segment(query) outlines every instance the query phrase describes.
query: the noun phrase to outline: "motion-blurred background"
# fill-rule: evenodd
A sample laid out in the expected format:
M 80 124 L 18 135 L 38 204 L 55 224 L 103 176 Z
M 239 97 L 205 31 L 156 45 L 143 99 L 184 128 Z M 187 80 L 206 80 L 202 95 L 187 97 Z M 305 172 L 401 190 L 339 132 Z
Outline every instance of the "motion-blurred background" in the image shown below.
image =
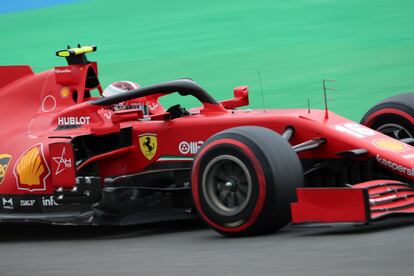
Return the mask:
M 370 106 L 386 96 L 414 90 L 414 2 L 410 0 L 348 0 L 305 0 L 285 1 L 211 0 L 207 1 L 189 0 L 150 1 L 134 0 L 0 0 L 0 65 L 28 64 L 38 71 L 65 64 L 65 60 L 55 56 L 55 51 L 65 48 L 67 44 L 98 45 L 98 52 L 89 55 L 89 59 L 99 61 L 101 82 L 105 86 L 114 81 L 123 80 L 132 80 L 144 85 L 184 77 L 191 77 L 218 99 L 231 98 L 233 86 L 250 85 L 251 108 L 307 107 L 308 98 L 312 108 L 323 108 L 322 83 L 323 78 L 338 80 L 333 86 L 339 90 L 330 93 L 329 109 L 357 121 Z M 264 92 L 263 102 L 257 72 L 260 71 Z M 186 97 L 183 101 L 188 104 L 190 100 Z

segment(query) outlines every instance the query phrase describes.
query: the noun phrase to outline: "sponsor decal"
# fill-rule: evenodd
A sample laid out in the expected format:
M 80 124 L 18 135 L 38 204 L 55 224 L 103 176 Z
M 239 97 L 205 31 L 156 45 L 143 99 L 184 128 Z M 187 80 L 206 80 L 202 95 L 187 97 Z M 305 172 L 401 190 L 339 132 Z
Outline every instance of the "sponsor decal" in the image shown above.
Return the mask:
M 24 152 L 16 163 L 14 169 L 14 174 L 16 178 L 17 188 L 21 190 L 36 191 L 46 190 L 46 179 L 50 174 L 50 170 L 45 160 L 43 148 L 43 144 L 36 144 Z
M 30 207 L 35 206 L 33 205 L 37 202 L 36 201 L 35 199 L 27 199 L 23 200 L 20 200 L 20 206 L 25 207 Z
M 49 112 L 54 111 L 56 107 L 57 104 L 56 99 L 55 97 L 51 95 L 47 95 L 47 96 L 43 98 L 41 106 L 41 110 L 46 113 Z
M 66 157 L 66 147 L 63 147 L 62 150 L 61 154 L 58 156 L 52 157 L 52 159 L 55 163 L 55 166 L 57 166 L 55 170 L 55 175 L 58 175 L 68 168 L 71 168 L 72 166 L 72 159 Z
M 145 157 L 149 160 L 153 160 L 152 159 L 155 155 L 157 151 L 157 138 L 156 134 L 147 133 L 139 136 L 139 142 L 141 151 Z
M 201 146 L 202 146 L 204 142 L 202 141 L 194 141 L 186 142 L 188 141 L 183 141 L 179 143 L 178 148 L 180 153 L 185 155 L 188 154 L 196 154 Z
M 6 175 L 10 160 L 11 160 L 11 155 L 5 154 L 0 154 L 0 183 L 1 185 Z
M 149 102 L 148 107 L 150 110 L 154 110 L 158 108 L 159 106 L 159 104 L 157 103 L 150 103 Z
M 45 206 L 58 206 L 59 204 L 55 202 L 54 197 L 52 196 L 48 196 L 50 197 L 42 197 L 42 205 Z
M 56 74 L 65 74 L 70 73 L 73 71 L 69 68 L 66 68 L 62 69 L 56 68 L 55 71 Z
M 57 143 L 49 144 L 50 167 L 52 173 L 52 177 L 51 181 L 56 185 L 72 185 L 75 177 L 75 164 L 74 153 L 72 145 L 68 143 L 63 143 L 59 142 Z
M 2 205 L 4 209 L 14 209 L 13 200 L 13 198 L 7 198 L 9 199 L 3 198 L 2 199 Z
M 376 132 L 362 125 L 355 123 L 346 123 L 342 125 L 336 125 L 335 128 L 336 130 L 353 136 L 357 138 L 363 138 L 371 136 L 375 136 Z
M 161 162 L 166 161 L 178 161 L 176 162 L 185 161 L 193 161 L 194 157 L 192 156 L 162 156 L 156 160 Z
M 382 157 L 378 154 L 376 155 L 376 159 L 378 163 L 387 167 L 393 170 L 409 176 L 414 176 L 414 168 L 408 168 L 404 166 L 396 164 L 397 163 L 388 160 Z
M 374 204 L 378 202 L 381 202 L 391 200 L 397 198 L 397 195 L 392 195 L 388 196 L 375 198 L 371 198 L 369 199 L 370 203 Z
M 405 159 L 413 159 L 414 158 L 414 154 L 408 154 L 401 156 Z
M 108 113 L 104 113 L 103 115 L 107 120 L 111 120 L 112 116 L 112 112 L 106 112 Z
M 70 94 L 70 89 L 67 87 L 62 87 L 60 91 L 60 96 L 63 98 L 68 98 Z
M 383 150 L 385 150 L 398 153 L 401 152 L 403 152 L 409 150 L 409 149 L 406 144 L 403 143 L 393 139 L 387 138 L 377 138 L 372 141 L 372 144 L 377 148 Z
M 81 116 L 79 117 L 58 117 L 58 126 L 79 126 L 86 125 L 90 123 L 90 116 Z

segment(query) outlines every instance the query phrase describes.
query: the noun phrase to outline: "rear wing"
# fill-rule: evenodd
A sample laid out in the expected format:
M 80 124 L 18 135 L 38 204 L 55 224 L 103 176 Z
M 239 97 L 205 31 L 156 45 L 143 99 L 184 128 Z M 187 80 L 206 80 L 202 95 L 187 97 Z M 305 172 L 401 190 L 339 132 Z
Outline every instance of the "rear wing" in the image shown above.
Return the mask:
M 15 66 L 0 66 L 0 90 L 6 86 L 14 82 L 19 79 L 29 75 L 33 75 L 34 73 L 31 67 L 27 65 L 17 65 Z M 68 45 L 68 49 L 57 51 L 56 55 L 60 57 L 65 57 L 67 60 L 69 65 L 86 65 L 90 63 L 86 58 L 86 54 L 94 52 L 97 50 L 97 46 L 85 46 L 81 47 L 78 43 L 78 48 L 71 48 Z M 92 78 L 93 88 L 99 86 L 99 83 L 96 76 L 97 69 L 95 64 L 93 72 L 88 72 L 88 79 L 90 84 Z
M 16 66 L 0 66 L 0 90 L 4 87 L 10 84 L 19 79 L 29 75 L 33 75 L 34 73 L 31 67 L 27 65 L 18 65 Z

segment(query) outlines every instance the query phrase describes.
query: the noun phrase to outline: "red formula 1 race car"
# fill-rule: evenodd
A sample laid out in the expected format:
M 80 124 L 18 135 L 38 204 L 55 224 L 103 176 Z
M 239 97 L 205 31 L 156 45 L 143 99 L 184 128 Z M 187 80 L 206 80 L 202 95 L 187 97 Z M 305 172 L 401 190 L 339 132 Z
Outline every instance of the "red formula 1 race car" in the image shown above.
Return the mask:
M 0 138 L 0 222 L 42 222 L 68 224 L 129 224 L 162 220 L 172 220 L 198 216 L 216 231 L 231 236 L 262 234 L 277 230 L 290 222 L 299 223 L 366 223 L 392 213 L 407 213 L 413 211 L 414 192 L 410 184 L 414 178 L 414 147 L 402 142 L 325 110 L 292 109 L 278 110 L 241 110 L 236 108 L 248 105 L 248 89 L 244 86 L 234 88 L 234 99 L 218 102 L 191 79 L 181 79 L 148 86 L 113 95 L 94 97 L 95 91 L 102 95 L 96 63 L 87 60 L 86 54 L 95 51 L 97 47 L 89 46 L 58 51 L 56 55 L 66 57 L 69 64 L 36 74 L 27 66 L 0 66 Z M 165 109 L 157 99 L 174 92 L 195 97 L 201 102 L 201 106 L 186 110 L 178 105 Z

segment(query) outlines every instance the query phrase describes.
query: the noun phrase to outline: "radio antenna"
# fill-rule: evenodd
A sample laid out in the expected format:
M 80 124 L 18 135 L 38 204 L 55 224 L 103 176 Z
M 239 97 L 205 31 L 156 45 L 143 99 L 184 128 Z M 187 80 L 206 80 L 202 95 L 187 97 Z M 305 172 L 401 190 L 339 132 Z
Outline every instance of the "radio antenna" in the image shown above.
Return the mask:
M 310 107 L 310 99 L 307 99 L 308 109 L 308 114 L 312 113 L 311 112 Z
M 336 80 L 334 80 L 324 79 L 323 82 L 324 97 L 325 109 L 325 119 L 328 119 L 328 110 L 327 95 L 326 91 L 328 90 L 332 90 L 334 91 L 337 89 L 333 88 L 326 87 L 326 82 L 336 82 Z
M 260 85 L 261 90 L 262 102 L 262 106 L 264 113 L 265 111 L 265 107 L 264 94 L 262 82 L 260 69 L 257 73 L 258 73 L 258 77 Z

